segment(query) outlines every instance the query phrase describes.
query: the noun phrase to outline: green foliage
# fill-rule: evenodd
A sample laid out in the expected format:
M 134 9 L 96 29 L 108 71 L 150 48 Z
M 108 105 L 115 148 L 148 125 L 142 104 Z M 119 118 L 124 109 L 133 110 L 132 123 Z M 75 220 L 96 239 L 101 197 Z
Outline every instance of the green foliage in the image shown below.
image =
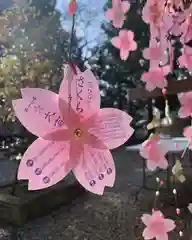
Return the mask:
M 45 3 L 42 1 L 31 1 L 31 6 L 26 0 L 16 0 L 16 7 L 10 10 L 4 11 L 3 15 L 0 19 L 0 43 L 6 46 L 6 50 L 4 54 L 0 59 L 0 88 L 1 92 L 0 101 L 0 109 L 1 113 L 0 118 L 0 122 L 5 122 L 10 120 L 14 121 L 13 113 L 11 105 L 11 101 L 20 97 L 20 88 L 27 87 L 33 87 L 52 88 L 57 85 L 61 67 L 63 62 L 63 52 L 67 45 L 66 39 L 57 38 L 61 35 L 62 30 L 59 19 L 60 15 L 54 11 L 53 0 L 51 5 L 50 3 L 49 9 L 45 8 Z M 11 31 L 7 31 L 8 27 Z

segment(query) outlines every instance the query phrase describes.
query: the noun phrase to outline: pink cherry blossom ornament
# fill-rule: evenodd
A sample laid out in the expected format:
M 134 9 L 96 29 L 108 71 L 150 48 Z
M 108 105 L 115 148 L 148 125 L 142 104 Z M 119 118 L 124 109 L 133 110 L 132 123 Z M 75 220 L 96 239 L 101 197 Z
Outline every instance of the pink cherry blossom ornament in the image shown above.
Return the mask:
M 152 91 L 156 88 L 158 88 L 162 89 L 166 87 L 167 87 L 167 81 L 165 76 L 169 73 L 170 69 L 169 65 L 164 67 L 154 67 L 150 68 L 148 72 L 143 73 L 140 79 L 146 83 L 145 87 L 147 89 L 145 90 Z
M 165 169 L 168 167 L 168 163 L 166 157 L 165 159 L 166 152 L 167 154 L 167 149 L 159 141 L 161 140 L 157 137 L 153 137 L 143 142 L 142 146 L 140 150 L 140 155 L 147 160 L 147 168 L 152 171 L 156 170 L 157 167 L 164 169 Z
M 117 28 L 121 28 L 125 20 L 125 13 L 127 13 L 130 7 L 130 3 L 127 1 L 116 0 L 112 0 L 112 8 L 107 10 L 105 13 L 106 18 L 111 21 L 112 21 L 114 27 Z
M 126 60 L 128 58 L 130 50 L 131 51 L 135 51 L 137 48 L 137 44 L 134 40 L 134 33 L 131 31 L 124 30 L 120 30 L 119 35 L 120 36 L 114 37 L 111 40 L 111 41 L 114 47 L 119 48 L 120 50 L 120 56 L 122 60 Z
M 145 240 L 148 240 L 156 238 L 156 240 L 168 240 L 168 235 L 167 233 L 175 229 L 176 226 L 174 221 L 170 219 L 165 219 L 161 211 L 155 211 L 151 214 L 153 215 L 145 214 L 144 213 L 142 217 L 141 218 L 142 222 L 146 225 L 146 227 L 143 232 L 143 234 L 142 234 Z
M 179 111 L 178 114 L 180 118 L 192 117 L 192 92 L 185 92 L 187 93 L 182 93 L 178 95 L 178 98 L 180 102 L 181 106 Z
M 18 179 L 29 179 L 29 190 L 36 190 L 49 187 L 60 181 L 72 170 L 75 176 L 82 186 L 84 186 L 87 190 L 96 194 L 103 194 L 105 186 L 113 187 L 115 179 L 115 167 L 112 155 L 109 150 L 117 147 L 123 144 L 132 135 L 133 129 L 129 126 L 132 118 L 124 112 L 117 109 L 109 108 L 100 109 L 100 94 L 98 82 L 90 70 L 81 72 L 77 69 L 77 76 L 71 68 L 67 68 L 58 95 L 52 92 L 47 90 L 36 88 L 26 88 L 21 90 L 22 98 L 12 102 L 16 114 L 20 121 L 30 132 L 39 137 L 29 146 L 20 163 L 18 174 Z

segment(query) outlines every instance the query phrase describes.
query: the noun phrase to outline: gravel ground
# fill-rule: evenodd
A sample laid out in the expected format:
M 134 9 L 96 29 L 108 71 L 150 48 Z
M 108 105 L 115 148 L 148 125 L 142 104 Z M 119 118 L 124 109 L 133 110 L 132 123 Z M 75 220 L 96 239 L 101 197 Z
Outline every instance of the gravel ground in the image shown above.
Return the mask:
M 113 153 L 116 162 L 117 172 L 117 179 L 114 188 L 107 188 L 103 196 L 98 196 L 91 194 L 87 194 L 80 198 L 73 201 L 70 205 L 61 207 L 61 208 L 53 212 L 48 216 L 33 221 L 27 224 L 22 228 L 18 229 L 18 235 L 14 234 L 10 237 L 11 231 L 11 227 L 0 224 L 0 240 L 72 240 L 142 240 L 141 234 L 144 227 L 140 220 L 142 214 L 152 208 L 154 192 L 142 191 L 139 196 L 139 200 L 134 204 L 135 194 L 138 188 L 133 185 L 140 185 L 142 178 L 141 165 L 142 167 L 142 161 L 137 154 L 125 151 L 124 149 L 119 149 Z M 170 236 L 170 240 L 177 240 L 176 236 L 174 233 Z M 190 240 L 190 235 L 186 235 L 181 240 Z M 170 209 L 168 209 L 166 214 L 171 215 Z

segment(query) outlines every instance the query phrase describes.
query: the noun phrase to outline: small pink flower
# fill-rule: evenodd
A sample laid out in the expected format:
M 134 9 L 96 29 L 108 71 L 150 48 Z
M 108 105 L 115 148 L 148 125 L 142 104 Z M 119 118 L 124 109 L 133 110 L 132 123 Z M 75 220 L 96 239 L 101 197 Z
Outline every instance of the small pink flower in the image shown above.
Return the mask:
M 182 50 L 182 54 L 178 59 L 180 66 L 183 67 L 187 68 L 188 70 L 192 70 L 192 48 L 188 46 L 185 45 Z
M 178 96 L 181 106 L 178 114 L 180 118 L 185 118 L 191 116 L 192 116 L 192 92 L 185 92 L 187 93 L 182 93 L 178 95 Z
M 76 0 L 70 0 L 69 4 L 68 5 L 68 12 L 69 16 L 72 16 L 76 13 L 77 9 L 77 5 Z
M 120 30 L 119 35 L 120 36 L 113 37 L 111 40 L 112 43 L 115 47 L 120 49 L 120 56 L 122 60 L 126 60 L 128 58 L 130 50 L 131 51 L 133 51 L 137 49 L 137 44 L 134 40 L 134 33 L 131 31 L 124 30 Z
M 173 230 L 176 226 L 174 221 L 170 219 L 165 219 L 161 211 L 155 211 L 151 214 L 153 215 L 145 214 L 144 213 L 142 217 L 141 218 L 142 222 L 146 225 L 146 227 L 143 232 L 142 236 L 143 236 L 145 240 L 156 238 L 156 240 L 168 240 L 168 235 L 167 233 Z
M 157 67 L 149 69 L 149 72 L 146 72 L 142 74 L 141 80 L 145 82 L 146 82 L 146 86 L 145 86 L 148 91 L 152 91 L 156 88 L 158 88 L 162 89 L 166 87 L 167 87 L 167 81 L 165 77 L 169 72 L 170 71 L 170 67 L 168 66 L 164 67 Z
M 156 170 L 157 167 L 164 169 L 165 169 L 168 167 L 168 163 L 166 158 L 165 157 L 167 151 L 163 145 L 159 143 L 160 138 L 152 138 L 143 142 L 142 146 L 140 150 L 140 155 L 147 160 L 147 165 L 148 169 L 152 171 Z
M 192 142 L 191 144 L 192 140 L 192 126 L 188 126 L 190 127 L 187 127 L 184 129 L 183 134 L 188 140 L 190 144 L 188 147 L 190 148 L 188 149 L 192 149 Z
M 165 48 L 159 43 L 155 41 L 151 41 L 150 44 L 149 48 L 145 48 L 143 51 L 143 56 L 144 58 L 154 62 L 158 64 L 161 62 L 166 63 L 167 59 L 167 55 L 165 53 Z
M 155 0 L 151 1 L 147 1 L 143 9 L 142 16 L 143 21 L 149 24 L 156 25 L 158 25 L 160 22 L 162 17 L 163 11 L 164 6 L 161 1 Z
M 113 22 L 113 26 L 117 28 L 121 28 L 125 20 L 125 15 L 123 14 L 127 13 L 130 7 L 130 3 L 127 1 L 116 0 L 112 0 L 112 8 L 107 10 L 105 14 L 106 18 L 112 21 Z

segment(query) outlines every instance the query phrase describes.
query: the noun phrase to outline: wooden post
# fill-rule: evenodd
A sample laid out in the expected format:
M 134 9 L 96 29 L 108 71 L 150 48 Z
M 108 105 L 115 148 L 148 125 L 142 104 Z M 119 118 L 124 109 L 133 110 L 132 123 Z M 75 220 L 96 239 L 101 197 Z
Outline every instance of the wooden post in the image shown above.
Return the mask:
M 190 75 L 188 78 L 184 80 L 180 80 L 170 79 L 169 84 L 167 89 L 167 93 L 168 95 L 180 93 L 190 91 L 192 90 L 192 78 Z M 155 90 L 150 92 L 148 91 L 143 87 L 141 88 L 137 88 L 128 90 L 127 96 L 129 100 L 134 100 L 143 99 L 154 98 L 162 96 L 162 94 L 161 89 L 155 89 Z

